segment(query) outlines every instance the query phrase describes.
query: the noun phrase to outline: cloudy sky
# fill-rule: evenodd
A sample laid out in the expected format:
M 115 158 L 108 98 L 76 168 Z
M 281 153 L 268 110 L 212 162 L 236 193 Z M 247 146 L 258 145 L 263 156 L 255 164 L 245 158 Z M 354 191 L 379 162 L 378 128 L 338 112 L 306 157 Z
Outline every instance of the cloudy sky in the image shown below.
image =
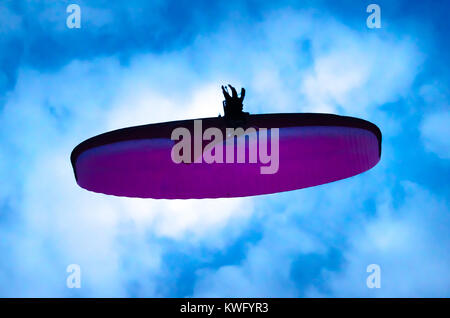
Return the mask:
M 337 297 L 450 297 L 450 207 L 449 203 L 450 151 L 449 1 L 375 1 L 381 6 L 381 30 L 366 27 L 368 1 L 183 1 L 143 0 L 113 1 L 6 1 L 0 3 L 0 296 L 5 297 Z M 76 186 L 69 158 L 72 148 L 88 137 L 120 127 L 179 119 L 217 116 L 221 109 L 220 85 L 228 83 L 247 87 L 246 108 L 250 113 L 279 112 L 327 112 L 364 118 L 377 124 L 383 133 L 383 154 L 380 162 L 374 169 L 352 178 L 312 188 L 257 197 L 208 200 L 149 200 L 111 197 L 86 191 Z M 81 7 L 81 29 L 68 29 L 66 7 L 73 2 Z M 66 288 L 67 265 L 78 264 L 81 269 L 81 289 Z M 366 266 L 377 263 L 381 269 L 381 289 L 368 289 Z

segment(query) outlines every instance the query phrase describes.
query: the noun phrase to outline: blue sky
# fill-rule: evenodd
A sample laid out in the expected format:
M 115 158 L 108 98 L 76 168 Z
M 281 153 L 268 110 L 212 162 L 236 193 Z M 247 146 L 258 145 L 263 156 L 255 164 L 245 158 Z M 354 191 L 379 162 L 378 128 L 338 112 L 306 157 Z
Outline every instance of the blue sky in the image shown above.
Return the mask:
M 367 29 L 366 22 L 368 1 L 143 1 L 3 1 L 0 5 L 0 238 L 0 297 L 43 297 L 198 297 L 343 297 L 450 297 L 450 237 L 449 176 L 450 142 L 448 10 L 449 1 L 373 1 L 381 6 L 382 29 Z M 252 113 L 275 112 L 328 112 L 364 118 L 378 124 L 383 134 L 383 153 L 380 163 L 371 170 L 353 178 L 313 188 L 257 197 L 213 200 L 148 200 L 110 197 L 85 191 L 76 185 L 69 159 L 72 148 L 84 139 L 106 131 L 139 124 L 218 115 L 221 107 L 220 84 L 229 83 L 247 88 L 246 109 Z M 66 28 L 66 6 L 72 2 L 81 5 L 81 29 Z M 381 265 L 381 289 L 368 289 L 366 283 L 368 264 Z M 81 289 L 66 288 L 67 265 L 81 265 Z

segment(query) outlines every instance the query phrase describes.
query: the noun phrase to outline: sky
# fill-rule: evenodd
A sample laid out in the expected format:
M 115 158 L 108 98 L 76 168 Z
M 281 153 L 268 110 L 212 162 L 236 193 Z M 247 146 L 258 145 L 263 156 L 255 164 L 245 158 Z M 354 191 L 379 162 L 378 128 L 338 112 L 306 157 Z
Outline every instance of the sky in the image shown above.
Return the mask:
M 0 297 L 450 297 L 450 206 L 449 202 L 450 152 L 449 1 L 255 1 L 164 1 L 160 0 L 96 1 L 7 1 L 0 4 Z M 244 198 L 193 200 L 157 200 L 113 197 L 89 192 L 76 185 L 69 157 L 73 148 L 83 140 L 106 131 L 129 126 L 182 119 L 217 116 L 222 110 L 220 85 L 229 83 L 246 89 L 245 109 L 251 113 L 324 112 L 363 118 L 377 124 L 383 135 L 381 162 L 372 169 L 355 177 L 320 186 L 282 193 Z M 368 29 L 366 7 L 373 2 L 381 7 L 381 29 Z M 68 29 L 66 7 L 73 2 L 81 7 L 81 28 Z M 68 265 L 77 263 L 81 270 L 81 288 L 67 288 Z M 380 265 L 381 288 L 367 288 L 368 265 Z

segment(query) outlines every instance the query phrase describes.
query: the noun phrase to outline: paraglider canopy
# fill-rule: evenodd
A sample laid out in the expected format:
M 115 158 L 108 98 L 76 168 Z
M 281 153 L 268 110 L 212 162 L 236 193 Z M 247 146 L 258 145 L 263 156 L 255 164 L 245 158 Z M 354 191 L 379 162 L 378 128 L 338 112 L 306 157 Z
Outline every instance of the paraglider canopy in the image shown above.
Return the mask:
M 367 121 L 357 118 L 327 114 L 302 113 L 249 115 L 243 111 L 244 88 L 239 96 L 234 88 L 230 86 L 231 94 L 223 87 L 225 117 L 207 118 L 168 122 L 125 128 L 105 133 L 82 142 L 72 152 L 71 159 L 77 183 L 87 190 L 112 195 L 132 197 L 176 199 L 238 197 L 273 193 L 298 189 L 322 184 L 354 176 L 371 168 L 379 161 L 381 154 L 381 133 L 377 126 Z

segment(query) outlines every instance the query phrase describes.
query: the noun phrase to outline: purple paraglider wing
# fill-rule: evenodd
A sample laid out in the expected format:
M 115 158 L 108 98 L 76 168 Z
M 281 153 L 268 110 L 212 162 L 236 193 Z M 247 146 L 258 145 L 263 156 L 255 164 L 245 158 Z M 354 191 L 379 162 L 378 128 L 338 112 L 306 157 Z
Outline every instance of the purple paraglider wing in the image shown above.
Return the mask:
M 111 195 L 131 197 L 176 199 L 238 197 L 273 193 L 310 187 L 350 177 L 366 171 L 376 165 L 381 156 L 381 133 L 377 126 L 367 121 L 355 118 L 326 114 L 266 114 L 248 116 L 242 129 L 255 128 L 255 137 L 257 141 L 260 136 L 262 127 L 271 130 L 279 128 L 277 159 L 271 146 L 275 142 L 273 134 L 269 133 L 267 144 L 272 157 L 270 162 L 260 156 L 256 157 L 256 162 L 249 162 L 250 140 L 245 143 L 246 162 L 240 163 L 235 160 L 231 163 L 206 163 L 203 159 L 196 163 L 175 163 L 171 156 L 171 151 L 177 141 L 171 139 L 171 134 L 175 128 L 182 127 L 186 128 L 194 135 L 194 120 L 179 121 L 126 128 L 106 133 L 87 140 L 76 147 L 72 153 L 71 159 L 77 181 L 80 186 L 88 190 Z M 228 123 L 222 118 L 203 118 L 202 129 L 214 127 L 222 131 L 225 137 L 223 142 L 216 143 L 214 147 L 222 147 L 223 156 L 233 148 L 235 159 L 238 152 L 238 142 L 227 146 L 225 129 Z M 260 173 L 264 167 L 270 173 Z M 192 162 L 196 159 L 192 154 Z

